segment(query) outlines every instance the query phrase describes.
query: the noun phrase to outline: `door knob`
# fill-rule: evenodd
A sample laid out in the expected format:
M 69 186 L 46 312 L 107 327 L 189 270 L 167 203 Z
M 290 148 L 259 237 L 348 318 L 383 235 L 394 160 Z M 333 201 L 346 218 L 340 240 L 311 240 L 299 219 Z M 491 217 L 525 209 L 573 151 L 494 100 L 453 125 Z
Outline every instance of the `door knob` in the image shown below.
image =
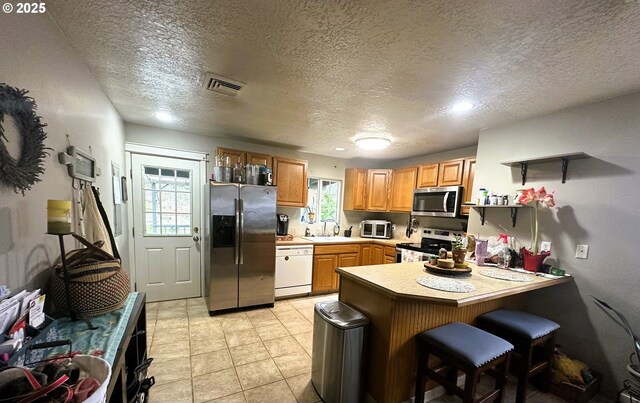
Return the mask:
M 198 233 L 199 232 L 199 228 L 197 226 L 193 228 L 194 233 Z
M 193 240 L 196 242 L 197 242 L 201 239 L 197 236 L 193 236 Z

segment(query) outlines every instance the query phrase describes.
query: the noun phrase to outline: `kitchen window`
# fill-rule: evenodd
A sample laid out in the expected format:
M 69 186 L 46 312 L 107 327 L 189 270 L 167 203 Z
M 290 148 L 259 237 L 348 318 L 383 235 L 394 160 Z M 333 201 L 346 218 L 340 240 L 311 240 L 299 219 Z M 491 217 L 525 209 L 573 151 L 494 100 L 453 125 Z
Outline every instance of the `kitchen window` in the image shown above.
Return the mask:
M 303 210 L 302 214 L 304 218 L 303 221 L 311 224 L 317 222 L 325 222 L 328 220 L 332 220 L 338 223 L 340 216 L 340 203 L 341 187 L 342 181 L 336 180 L 317 178 L 308 178 L 308 191 L 307 208 Z

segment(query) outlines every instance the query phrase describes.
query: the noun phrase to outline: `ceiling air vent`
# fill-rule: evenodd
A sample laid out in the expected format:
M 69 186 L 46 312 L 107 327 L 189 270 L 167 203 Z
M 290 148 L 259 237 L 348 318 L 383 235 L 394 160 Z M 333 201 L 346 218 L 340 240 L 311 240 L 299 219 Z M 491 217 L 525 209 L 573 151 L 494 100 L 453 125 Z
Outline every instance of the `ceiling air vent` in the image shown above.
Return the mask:
M 204 79 L 204 85 L 207 90 L 226 95 L 232 96 L 236 96 L 241 89 L 245 84 L 241 82 L 229 79 L 216 75 L 212 73 L 206 73 Z

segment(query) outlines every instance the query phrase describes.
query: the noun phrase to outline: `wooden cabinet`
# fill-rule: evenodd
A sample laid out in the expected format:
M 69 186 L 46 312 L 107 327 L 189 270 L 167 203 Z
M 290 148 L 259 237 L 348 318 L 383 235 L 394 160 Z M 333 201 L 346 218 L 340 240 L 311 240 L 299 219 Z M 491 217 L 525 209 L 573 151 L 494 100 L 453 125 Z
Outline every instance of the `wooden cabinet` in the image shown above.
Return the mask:
M 413 196 L 413 191 L 416 187 L 417 173 L 417 167 L 409 167 L 407 168 L 395 169 L 392 171 L 389 203 L 389 211 L 398 212 L 412 212 Z
M 266 165 L 268 168 L 272 168 L 272 156 L 270 155 L 250 152 L 246 152 L 246 164 Z
M 335 271 L 337 267 L 351 267 L 360 265 L 360 246 L 356 244 L 346 245 L 320 245 L 314 247 L 314 257 L 312 281 L 312 292 L 316 292 L 337 291 L 339 287 L 339 274 Z
M 371 260 L 371 265 L 383 264 L 385 255 L 384 250 L 384 246 L 382 245 L 376 244 L 372 244 L 371 247 L 371 255 L 370 262 Z
M 434 164 L 422 165 L 418 167 L 418 173 L 417 186 L 418 188 L 429 187 L 434 187 L 438 185 L 439 163 Z
M 457 159 L 455 160 L 445 161 L 440 163 L 439 167 L 438 186 L 458 186 L 462 185 L 463 179 L 464 159 Z
M 227 156 L 230 158 L 230 162 L 232 166 L 239 163 L 244 165 L 246 162 L 246 154 L 244 151 L 226 148 L 221 147 L 217 147 L 216 151 L 216 155 L 221 156 Z
M 463 198 L 462 203 L 473 203 L 474 199 L 473 194 L 473 185 L 475 173 L 476 161 L 476 157 L 472 158 L 467 158 L 465 161 L 465 165 L 463 177 L 463 187 L 464 185 Z M 466 207 L 462 206 L 460 214 L 463 215 L 469 215 L 470 207 Z
M 230 162 L 232 166 L 238 163 L 243 164 L 250 164 L 265 165 L 270 168 L 272 168 L 272 156 L 265 154 L 251 152 L 247 152 L 240 150 L 225 148 L 221 147 L 217 147 L 216 151 L 216 155 L 221 156 L 227 156 L 230 158 Z
M 345 172 L 344 195 L 343 200 L 343 210 L 366 210 L 366 196 L 367 174 L 367 169 L 351 168 L 347 168 Z
M 369 265 L 371 265 L 371 248 L 372 244 L 361 244 L 360 247 L 360 256 L 361 260 L 360 265 L 364 266 Z
M 307 176 L 308 164 L 306 160 L 302 160 L 282 157 L 273 157 L 273 179 L 274 185 L 277 185 L 277 206 L 296 207 L 306 207 L 307 201 Z
M 369 169 L 367 176 L 367 197 L 366 210 L 373 211 L 387 211 L 391 171 L 386 169 Z
M 396 263 L 396 252 L 395 247 L 389 246 L 385 246 L 384 249 L 384 263 L 387 264 L 391 264 Z
M 313 264 L 312 291 L 315 292 L 329 291 L 335 289 L 335 286 L 337 274 L 335 270 L 338 266 L 338 255 L 314 255 Z

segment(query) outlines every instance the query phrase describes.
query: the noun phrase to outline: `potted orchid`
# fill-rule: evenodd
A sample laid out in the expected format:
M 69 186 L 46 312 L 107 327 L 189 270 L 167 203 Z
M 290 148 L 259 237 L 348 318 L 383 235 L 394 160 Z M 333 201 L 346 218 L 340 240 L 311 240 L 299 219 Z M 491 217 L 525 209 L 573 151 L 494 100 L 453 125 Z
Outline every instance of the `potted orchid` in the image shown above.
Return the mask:
M 532 271 L 539 271 L 544 260 L 551 253 L 547 251 L 539 253 L 538 247 L 539 233 L 538 211 L 540 207 L 547 208 L 555 207 L 554 192 L 547 193 L 544 187 L 539 188 L 541 189 L 536 190 L 532 188 L 526 190 L 517 198 L 517 204 L 530 205 L 534 207 L 534 214 L 535 220 L 533 245 L 532 246 L 532 252 L 523 247 L 520 250 L 523 256 L 523 266 L 525 270 Z

